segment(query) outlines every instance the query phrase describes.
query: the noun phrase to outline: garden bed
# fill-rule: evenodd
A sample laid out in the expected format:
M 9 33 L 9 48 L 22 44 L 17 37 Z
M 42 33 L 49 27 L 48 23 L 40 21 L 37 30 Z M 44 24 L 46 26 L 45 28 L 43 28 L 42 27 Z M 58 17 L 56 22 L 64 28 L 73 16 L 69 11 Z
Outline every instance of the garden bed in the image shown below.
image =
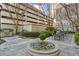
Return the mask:
M 55 45 L 54 44 L 50 42 L 51 43 L 47 42 L 42 42 L 44 43 L 40 42 L 34 42 L 36 43 L 32 43 L 31 46 L 33 49 L 43 51 L 51 50 L 55 48 Z
M 46 41 L 47 43 L 46 47 L 44 44 L 41 44 L 45 46 L 41 47 L 40 47 L 39 43 L 40 45 L 40 41 L 36 40 L 35 40 L 33 41 L 28 42 L 28 45 L 27 46 L 29 54 L 35 56 L 56 56 L 60 55 L 60 51 L 55 43 L 50 41 Z

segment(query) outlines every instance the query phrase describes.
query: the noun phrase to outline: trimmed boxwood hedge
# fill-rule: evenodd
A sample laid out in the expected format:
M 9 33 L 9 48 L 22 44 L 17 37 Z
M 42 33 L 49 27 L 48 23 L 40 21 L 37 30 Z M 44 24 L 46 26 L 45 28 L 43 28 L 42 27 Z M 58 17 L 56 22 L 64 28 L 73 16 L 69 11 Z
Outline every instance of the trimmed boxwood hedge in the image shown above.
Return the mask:
M 37 37 L 41 34 L 38 32 L 19 32 L 20 37 L 21 36 L 28 37 Z
M 63 32 L 70 34 L 75 34 L 75 31 L 60 31 Z

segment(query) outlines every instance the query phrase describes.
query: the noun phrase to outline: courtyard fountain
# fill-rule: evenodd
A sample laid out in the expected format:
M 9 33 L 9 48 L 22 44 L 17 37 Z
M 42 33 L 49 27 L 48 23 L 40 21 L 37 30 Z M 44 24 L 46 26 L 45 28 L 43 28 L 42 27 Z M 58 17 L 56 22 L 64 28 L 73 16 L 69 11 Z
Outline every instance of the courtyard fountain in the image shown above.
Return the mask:
M 49 31 L 44 31 L 40 34 L 39 38 L 40 36 L 40 40 L 34 40 L 29 42 L 27 46 L 29 54 L 35 56 L 56 56 L 60 55 L 60 51 L 58 47 L 54 42 L 50 41 L 46 41 L 45 39 L 50 36 L 52 36 L 52 33 Z

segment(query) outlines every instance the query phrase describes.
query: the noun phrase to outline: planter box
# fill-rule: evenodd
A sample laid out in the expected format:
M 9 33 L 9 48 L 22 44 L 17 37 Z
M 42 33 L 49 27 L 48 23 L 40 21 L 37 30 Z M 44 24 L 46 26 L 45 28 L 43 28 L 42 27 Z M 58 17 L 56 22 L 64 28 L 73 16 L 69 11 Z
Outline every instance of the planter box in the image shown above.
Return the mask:
M 31 43 L 36 42 L 38 41 L 30 41 L 30 43 L 29 41 L 27 46 L 29 54 L 33 56 L 56 56 L 60 55 L 60 51 L 56 45 L 52 42 L 55 46 L 55 48 L 51 50 L 47 51 L 42 51 L 36 50 L 31 47 Z

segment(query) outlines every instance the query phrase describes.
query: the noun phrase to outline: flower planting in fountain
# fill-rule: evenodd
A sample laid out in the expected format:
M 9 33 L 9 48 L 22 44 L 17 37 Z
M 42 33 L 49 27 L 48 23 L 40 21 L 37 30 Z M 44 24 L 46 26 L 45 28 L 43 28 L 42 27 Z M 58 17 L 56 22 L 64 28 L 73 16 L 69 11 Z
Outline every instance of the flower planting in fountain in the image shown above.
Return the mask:
M 29 41 L 27 48 L 28 46 L 28 50 L 29 54 L 33 55 L 34 56 L 46 55 L 55 56 L 59 55 L 60 53 L 58 46 L 52 41 L 48 40 L 44 40 L 47 38 L 55 34 L 56 32 L 57 31 L 54 32 L 52 28 L 52 30 L 46 29 L 48 30 L 41 31 L 39 36 L 40 40 L 35 40 Z
M 44 40 L 46 39 L 46 38 L 51 36 L 55 33 L 54 32 L 52 27 L 47 27 L 45 31 L 41 31 L 39 36 L 40 40 L 40 41 L 32 43 L 32 48 L 38 50 L 46 50 L 44 51 L 48 50 L 51 50 L 55 48 L 55 45 L 52 43 Z

